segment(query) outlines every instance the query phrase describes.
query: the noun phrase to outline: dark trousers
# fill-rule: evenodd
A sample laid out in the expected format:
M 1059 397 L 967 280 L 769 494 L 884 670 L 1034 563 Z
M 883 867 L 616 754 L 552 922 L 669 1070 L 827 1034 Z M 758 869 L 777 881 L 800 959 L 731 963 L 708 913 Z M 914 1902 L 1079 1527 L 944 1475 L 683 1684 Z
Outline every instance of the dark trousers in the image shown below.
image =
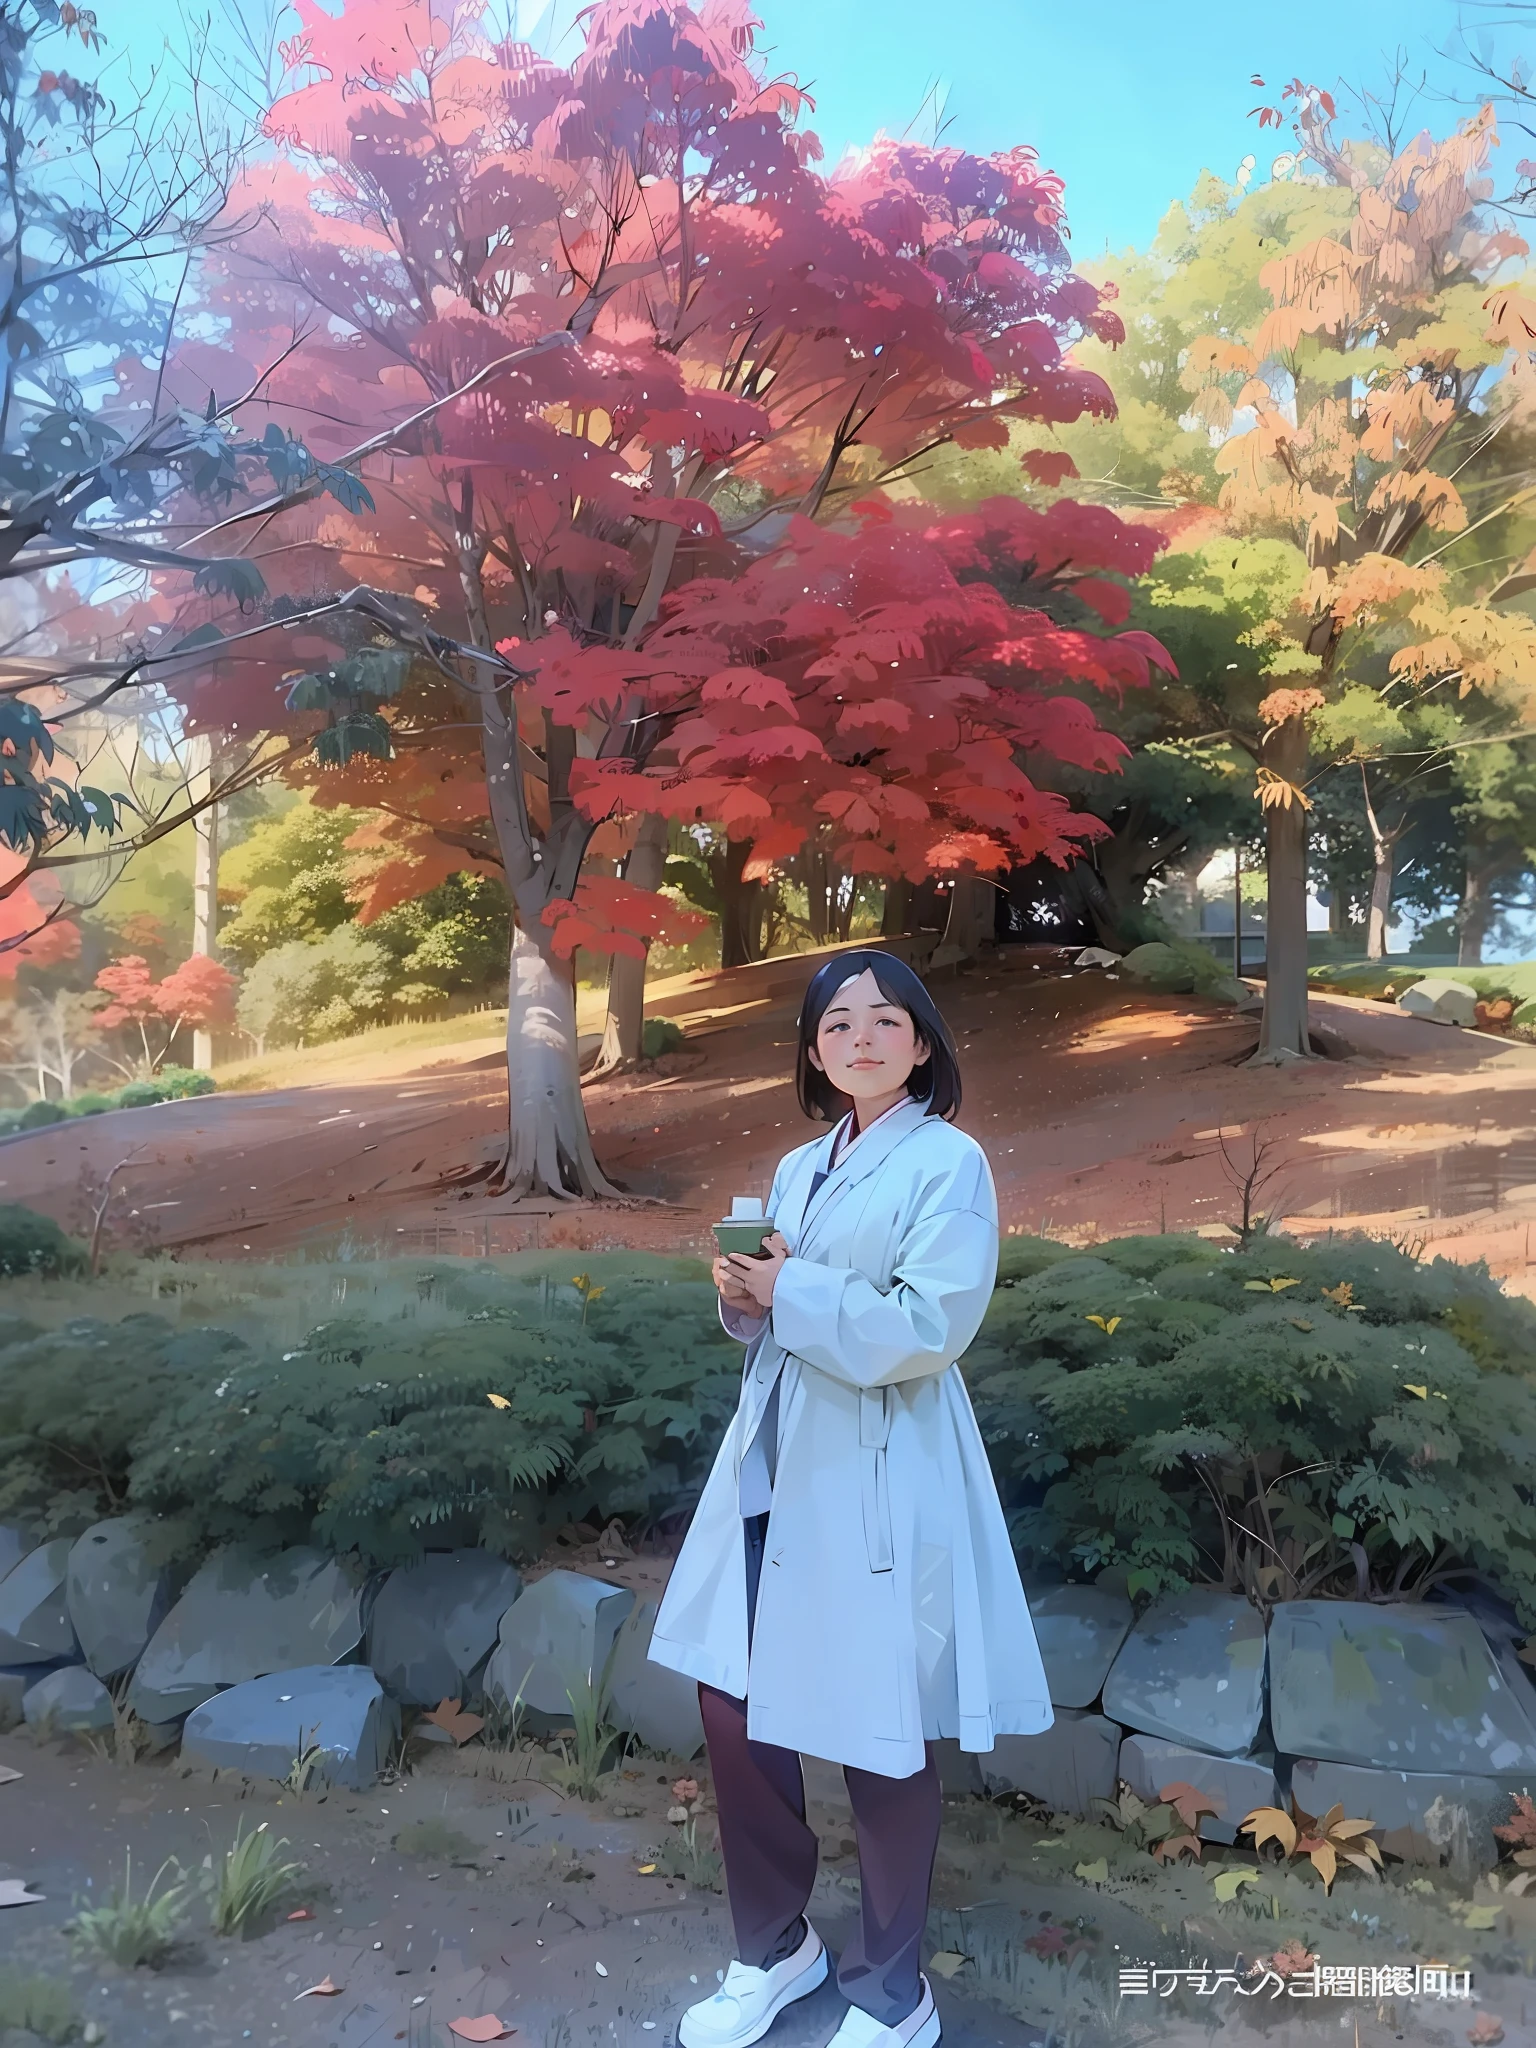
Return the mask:
M 701 1684 L 700 1701 L 717 1807 L 727 1887 L 740 1960 L 761 1968 L 793 1952 L 816 1877 L 819 1845 L 807 1821 L 800 1755 L 747 1737 L 747 1702 Z M 844 1767 L 858 1849 L 861 1886 L 860 1924 L 841 1956 L 837 1985 L 846 1998 L 884 2025 L 896 2025 L 919 2004 L 921 1952 L 941 1816 L 941 1792 L 932 1745 L 922 1771 L 901 1780 L 851 1766 Z M 747 1523 L 748 1613 L 754 1615 L 767 1517 Z

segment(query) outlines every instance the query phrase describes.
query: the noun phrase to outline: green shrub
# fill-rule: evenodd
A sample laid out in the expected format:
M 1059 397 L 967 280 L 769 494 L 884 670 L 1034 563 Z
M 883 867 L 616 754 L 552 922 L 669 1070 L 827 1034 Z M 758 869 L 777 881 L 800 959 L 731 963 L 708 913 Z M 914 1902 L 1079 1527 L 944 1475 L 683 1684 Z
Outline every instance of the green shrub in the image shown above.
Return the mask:
M 212 1075 L 205 1072 L 173 1065 L 166 1065 L 160 1069 L 156 1077 L 157 1084 L 164 1092 L 164 1100 L 179 1100 L 205 1096 L 216 1091 L 216 1083 Z
M 125 1110 L 157 1105 L 168 1099 L 168 1092 L 158 1080 L 138 1080 L 130 1082 L 117 1091 L 114 1105 Z
M 97 1115 L 107 1112 L 119 1106 L 117 1094 L 87 1091 L 69 1099 L 67 1107 L 70 1115 L 77 1117 Z
M 670 1019 L 650 1017 L 643 1021 L 641 1040 L 641 1056 L 646 1059 L 653 1059 L 681 1048 L 684 1043 L 684 1034 L 680 1026 Z
M 425 1273 L 417 1283 L 436 1320 L 354 1318 L 322 1325 L 296 1348 L 257 1350 L 216 1327 L 179 1333 L 149 1314 L 111 1324 L 88 1318 L 0 1346 L 0 1514 L 68 1534 L 129 1502 L 160 1518 L 165 1551 L 190 1560 L 229 1540 L 269 1546 L 307 1540 L 375 1566 L 410 1561 L 428 1541 L 481 1543 L 506 1555 L 534 1555 L 568 1522 L 614 1516 L 654 1521 L 692 1506 L 736 1400 L 740 1352 L 721 1332 L 707 1281 L 623 1278 L 582 1296 L 569 1280 L 513 1283 L 490 1268 Z
M 1010 1267 L 966 1366 L 1020 1549 L 1033 1562 L 1083 1576 L 1120 1566 L 1138 1594 L 1199 1580 L 1271 1598 L 1422 1593 L 1463 1566 L 1486 1573 L 1536 1622 L 1536 1516 L 1529 1477 L 1536 1452 L 1536 1309 L 1502 1293 L 1483 1269 L 1437 1260 L 1426 1265 L 1381 1242 L 1348 1238 L 1309 1249 L 1267 1238 L 1236 1254 L 1188 1237 L 1131 1238 L 1080 1253 L 1010 1243 Z
M 11 1277 L 27 1274 L 55 1277 L 82 1269 L 83 1253 L 53 1220 L 19 1204 L 0 1204 L 0 1276 Z
M 16 1520 L 36 1527 L 44 1537 L 78 1533 L 97 1519 L 121 1510 L 130 1492 L 136 1447 L 152 1424 L 193 1389 L 207 1403 L 226 1363 L 245 1349 L 238 1338 L 219 1330 L 177 1331 L 158 1317 L 140 1313 L 113 1323 L 81 1317 L 52 1332 L 7 1329 L 0 1343 L 0 1523 Z
M 62 1103 L 51 1100 L 38 1100 L 28 1105 L 18 1116 L 16 1126 L 17 1130 L 32 1130 L 47 1127 L 65 1120 L 69 1112 Z

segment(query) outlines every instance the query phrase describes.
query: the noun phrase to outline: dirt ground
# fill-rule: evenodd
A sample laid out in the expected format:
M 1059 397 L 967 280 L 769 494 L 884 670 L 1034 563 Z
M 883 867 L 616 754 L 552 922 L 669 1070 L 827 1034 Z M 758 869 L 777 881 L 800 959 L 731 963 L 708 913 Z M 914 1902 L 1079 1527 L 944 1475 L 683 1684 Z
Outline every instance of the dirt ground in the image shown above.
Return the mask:
M 1262 1145 L 1270 1177 L 1261 1197 L 1297 1234 L 1364 1227 L 1461 1258 L 1482 1258 L 1517 1291 L 1531 1292 L 1530 1225 L 1536 1214 L 1536 1048 L 1425 1023 L 1378 1004 L 1316 996 L 1312 1012 L 1338 1056 L 1279 1071 L 1244 1066 L 1257 1034 L 1254 1018 L 1188 998 L 1156 997 L 1103 972 L 1070 973 L 1049 952 L 1015 948 L 935 989 L 963 1050 L 965 1124 L 988 1148 L 1006 1227 L 1079 1242 L 1130 1230 L 1215 1228 L 1239 1213 L 1233 1180 Z M 766 1192 L 777 1157 L 812 1133 L 796 1107 L 790 1075 L 795 1008 L 812 963 L 790 959 L 660 985 L 649 1006 L 684 1026 L 689 1048 L 639 1075 L 589 1085 L 585 1095 L 600 1159 L 633 1198 L 622 1206 L 507 1202 L 482 1191 L 506 1112 L 501 1048 L 494 1038 L 370 1065 L 362 1047 L 353 1074 L 264 1093 L 235 1093 L 68 1123 L 0 1143 L 0 1201 L 24 1201 L 80 1229 L 91 1188 L 122 1161 L 108 1226 L 173 1252 L 222 1258 L 361 1250 L 485 1254 L 542 1247 L 708 1249 L 710 1224 L 734 1193 Z
M 81 2037 L 119 2048 L 254 2041 L 280 2048 L 453 2048 L 452 2019 L 495 2015 L 525 2044 L 553 2048 L 674 2048 L 678 2011 L 707 1992 L 732 1955 L 728 1913 L 720 1893 L 644 1870 L 669 1832 L 664 1813 L 677 1763 L 631 1761 L 589 1805 L 525 1774 L 528 1759 L 431 1750 L 366 1794 L 303 1794 L 161 1759 L 126 1765 L 20 1732 L 0 1737 L 0 1763 L 23 1774 L 0 1788 L 0 1878 L 21 1877 L 42 1901 L 0 1912 L 0 1964 L 70 1989 Z M 1499 1969 L 1476 1969 L 1477 2003 L 1313 2008 L 1229 1998 L 1201 2013 L 1109 1997 L 1095 2020 L 1055 2033 L 967 1986 L 970 1970 L 935 1987 L 951 2048 L 1127 2048 L 1139 2041 L 1193 2048 L 1217 2035 L 1258 2048 L 1323 2048 L 1335 2041 L 1459 2048 L 1479 2013 L 1496 2014 L 1510 2048 L 1536 2045 L 1536 1981 L 1506 1942 Z M 950 1799 L 934 1887 L 939 1939 L 1001 1915 L 1019 1943 L 1033 1926 L 1080 1944 L 1111 1987 L 1120 1961 L 1158 1961 L 1161 1944 L 1148 1916 L 1089 1885 L 1019 1869 L 1019 1853 L 1040 1831 L 974 1799 Z M 138 1887 L 170 1857 L 190 1879 L 182 1937 L 162 1968 L 125 1969 L 80 1957 L 65 1932 L 75 1911 L 120 1883 L 129 1855 Z M 266 1822 L 307 1866 L 301 1890 L 245 1940 L 214 1936 L 197 1882 L 204 1859 L 223 1853 L 239 1823 Z M 839 1772 L 810 1762 L 807 1783 L 823 1861 L 811 1913 L 835 1951 L 850 1930 L 858 1899 L 850 1816 Z M 1167 1934 L 1193 1958 L 1230 1964 L 1243 1940 L 1190 1914 L 1200 1872 L 1166 1881 Z M 770 2035 L 771 2048 L 823 2048 L 844 2008 L 831 1983 L 784 2015 Z M 1398 1959 L 1387 1942 L 1334 1940 L 1318 1949 L 1329 1961 Z M 36 2036 L 7 2029 L 0 2004 L 0 2043 L 34 2048 Z M 1022 1956 L 1042 1982 L 1064 1966 Z M 328 1980 L 335 1996 L 300 1996 Z

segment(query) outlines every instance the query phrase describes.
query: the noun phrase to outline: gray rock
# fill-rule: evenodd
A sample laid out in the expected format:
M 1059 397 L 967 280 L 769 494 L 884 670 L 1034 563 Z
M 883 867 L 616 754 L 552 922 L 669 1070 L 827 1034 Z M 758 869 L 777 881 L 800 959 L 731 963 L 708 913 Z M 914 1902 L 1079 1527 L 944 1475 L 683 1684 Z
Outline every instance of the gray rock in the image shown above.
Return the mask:
M 647 1599 L 634 1605 L 616 1636 L 609 1674 L 611 1713 L 616 1726 L 636 1734 L 644 1744 L 667 1755 L 688 1761 L 703 1747 L 704 1733 L 699 1707 L 697 1681 L 649 1660 L 648 1652 L 659 1603 Z
M 1437 1023 L 1465 1027 L 1474 1026 L 1477 991 L 1468 984 L 1442 977 L 1426 977 L 1401 992 L 1396 999 L 1396 1006 L 1409 1013 Z
M 78 1658 L 80 1650 L 67 1612 L 65 1589 L 70 1542 L 61 1538 L 31 1551 L 12 1567 L 0 1584 L 0 1664 L 48 1663 Z
M 1097 1701 L 1112 1664 L 1135 1618 L 1130 1601 L 1118 1592 L 1097 1587 L 1065 1586 L 1029 1597 L 1029 1605 L 1053 1705 L 1086 1710 Z
M 1020 1790 L 1046 1803 L 1054 1812 L 1081 1815 L 1091 1812 L 1093 1799 L 1114 1797 L 1121 1729 L 1102 1715 L 1059 1709 L 1052 1728 L 1037 1736 L 999 1735 L 994 1748 L 978 1757 L 985 1788 L 990 1795 Z
M 1140 1797 L 1154 1801 L 1169 1784 L 1187 1783 L 1219 1805 L 1218 1813 L 1201 1817 L 1197 1833 L 1206 1841 L 1234 1843 L 1239 1822 L 1257 1807 L 1280 1803 L 1272 1759 L 1221 1756 L 1135 1733 L 1122 1742 L 1117 1773 Z
M 561 1568 L 530 1584 L 503 1617 L 497 1646 L 487 1668 L 485 1686 L 489 1698 L 509 1704 L 520 1697 L 525 1710 L 548 1725 L 570 1718 L 570 1688 L 584 1684 L 601 1685 L 617 1633 L 635 1602 L 630 1589 Z
M 1118 1654 L 1103 1688 L 1103 1711 L 1133 1730 L 1220 1755 L 1237 1755 L 1251 1750 L 1258 1736 L 1264 1705 L 1264 1620 L 1248 1600 L 1198 1587 L 1160 1600 L 1137 1621 Z
M 54 1667 L 50 1663 L 0 1667 L 0 1732 L 6 1732 L 20 1724 L 23 1717 L 23 1704 L 26 1692 Z
M 77 1539 L 69 1553 L 66 1593 L 67 1609 L 89 1669 L 100 1679 L 111 1679 L 136 1664 L 170 1605 L 168 1575 L 146 1557 L 146 1531 L 127 1517 L 99 1522 Z
M 289 1668 L 237 1684 L 200 1705 L 188 1717 L 182 1735 L 182 1758 L 220 1768 L 235 1768 L 248 1775 L 284 1780 L 300 1757 L 310 1758 L 319 1776 L 336 1787 L 360 1790 L 374 1783 L 400 1730 L 398 1710 L 366 1666 Z
M 369 1620 L 367 1661 L 393 1698 L 410 1705 L 435 1706 L 447 1696 L 466 1700 L 474 1688 L 472 1682 L 496 1642 L 501 1619 L 522 1590 L 521 1577 L 512 1566 L 480 1549 L 460 1549 L 427 1555 L 419 1563 L 390 1573 L 375 1599 Z
M 1492 1778 L 1432 1773 L 1416 1773 L 1349 1765 L 1326 1760 L 1300 1759 L 1293 1765 L 1292 1792 L 1299 1809 L 1316 1817 L 1339 1803 L 1349 1818 L 1370 1818 L 1382 1831 L 1377 1840 L 1385 1852 L 1404 1861 L 1434 1867 L 1447 1862 L 1462 1877 L 1493 1867 L 1499 1855 L 1493 1827 L 1507 1819 L 1511 1804 L 1509 1791 Z
M 1536 1725 L 1500 1670 L 1490 1646 L 1470 1615 L 1423 1602 L 1384 1606 L 1355 1602 L 1284 1602 L 1274 1610 L 1270 1634 L 1271 1715 L 1276 1749 L 1290 1755 L 1393 1770 L 1491 1777 L 1536 1777 Z
M 355 1650 L 363 1634 L 360 1598 L 339 1565 L 311 1549 L 294 1548 L 269 1558 L 254 1558 L 233 1548 L 218 1553 L 203 1565 L 155 1632 L 137 1668 L 129 1695 L 129 1707 L 148 1723 L 168 1722 L 185 1715 L 219 1690 L 272 1672 L 337 1662 Z
M 71 1665 L 56 1670 L 38 1680 L 23 1696 L 23 1717 L 30 1728 L 61 1733 L 95 1733 L 112 1731 L 114 1724 L 113 1702 L 104 1684 L 83 1665 Z
M 1134 948 L 1124 956 L 1121 964 L 1124 971 L 1139 979 L 1145 979 L 1162 991 L 1174 993 L 1188 992 L 1194 988 L 1195 972 L 1193 963 L 1168 944 L 1156 940 Z
M 1083 949 L 1075 956 L 1072 965 L 1077 968 L 1107 968 L 1120 966 L 1122 956 L 1102 947 L 1090 946 Z

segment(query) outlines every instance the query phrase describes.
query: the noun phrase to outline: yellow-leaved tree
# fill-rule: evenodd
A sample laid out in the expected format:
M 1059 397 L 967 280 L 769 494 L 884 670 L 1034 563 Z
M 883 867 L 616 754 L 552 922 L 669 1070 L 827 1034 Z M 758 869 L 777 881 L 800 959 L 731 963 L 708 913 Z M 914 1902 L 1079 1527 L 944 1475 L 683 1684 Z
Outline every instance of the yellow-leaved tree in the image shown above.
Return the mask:
M 1489 107 L 1440 141 L 1424 133 L 1396 152 L 1335 140 L 1333 102 L 1299 81 L 1290 88 L 1299 174 L 1326 186 L 1334 224 L 1306 244 L 1284 247 L 1258 270 L 1264 305 L 1247 321 L 1229 321 L 1185 350 L 1182 377 L 1192 411 L 1217 443 L 1221 511 L 1227 531 L 1288 541 L 1306 560 L 1296 600 L 1257 634 L 1271 687 L 1260 703 L 1257 734 L 1232 733 L 1254 752 L 1268 849 L 1268 977 L 1259 1062 L 1307 1056 L 1306 931 L 1309 782 L 1320 763 L 1372 752 L 1370 708 L 1474 697 L 1509 731 L 1536 726 L 1536 624 L 1508 601 L 1536 585 L 1536 555 L 1517 573 L 1531 492 L 1518 487 L 1536 420 L 1536 285 L 1526 275 L 1527 246 L 1491 210 L 1488 164 L 1499 139 Z M 1362 706 L 1358 742 L 1346 730 L 1351 702 Z

